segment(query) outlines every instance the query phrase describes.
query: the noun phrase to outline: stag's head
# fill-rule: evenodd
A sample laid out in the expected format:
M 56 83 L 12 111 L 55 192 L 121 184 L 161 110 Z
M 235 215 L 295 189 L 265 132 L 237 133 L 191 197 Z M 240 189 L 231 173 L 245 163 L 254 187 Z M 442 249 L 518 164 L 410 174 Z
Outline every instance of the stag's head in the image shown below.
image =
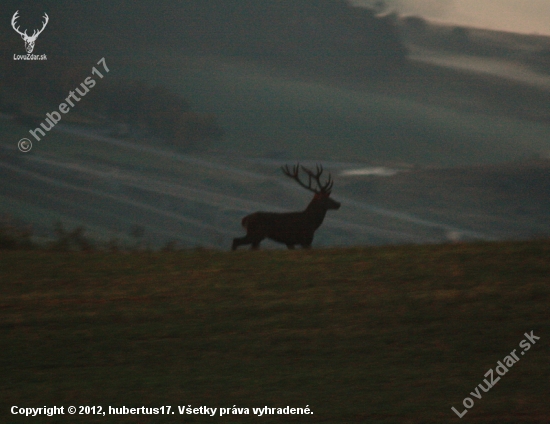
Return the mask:
M 314 197 L 310 205 L 314 205 L 322 209 L 327 210 L 333 209 L 336 210 L 340 208 L 341 204 L 338 202 L 330 198 L 333 182 L 330 173 L 329 173 L 327 181 L 323 184 L 320 180 L 323 170 L 321 165 L 316 165 L 316 173 L 298 164 L 293 166 L 292 171 L 286 164 L 282 169 L 284 174 L 298 182 L 301 186 L 314 193 L 315 193 Z M 308 176 L 308 184 L 305 184 L 299 177 L 300 169 Z M 312 186 L 314 181 L 316 186 Z
M 13 29 L 21 36 L 25 43 L 25 48 L 28 54 L 32 53 L 35 45 L 35 42 L 38 37 L 45 28 L 49 20 L 48 14 L 44 13 L 44 19 L 42 27 L 40 30 L 34 30 L 31 36 L 27 35 L 27 30 L 21 32 L 18 27 L 16 21 L 18 18 L 18 11 L 16 11 L 13 16 L 11 21 Z

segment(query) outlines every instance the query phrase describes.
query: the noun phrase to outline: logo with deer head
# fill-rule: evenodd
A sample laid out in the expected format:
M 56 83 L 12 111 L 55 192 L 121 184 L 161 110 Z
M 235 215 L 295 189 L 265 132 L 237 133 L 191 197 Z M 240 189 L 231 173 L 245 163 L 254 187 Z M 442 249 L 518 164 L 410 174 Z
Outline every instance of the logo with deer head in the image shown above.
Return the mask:
M 27 35 L 27 29 L 23 32 L 19 31 L 19 26 L 16 26 L 19 15 L 18 16 L 19 11 L 16 11 L 13 16 L 11 23 L 13 28 L 21 37 L 24 40 L 27 53 L 32 53 L 34 49 L 36 40 L 43 31 L 48 23 L 49 19 L 48 15 L 45 12 L 43 18 L 44 19 L 42 27 L 40 30 L 34 30 L 31 36 Z

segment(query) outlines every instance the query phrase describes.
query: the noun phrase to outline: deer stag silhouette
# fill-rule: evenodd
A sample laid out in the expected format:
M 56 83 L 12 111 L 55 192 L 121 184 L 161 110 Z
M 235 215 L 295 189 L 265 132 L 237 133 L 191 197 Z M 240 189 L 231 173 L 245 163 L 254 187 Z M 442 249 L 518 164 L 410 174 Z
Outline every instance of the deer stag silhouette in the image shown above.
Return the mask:
M 295 245 L 300 245 L 304 248 L 310 248 L 315 232 L 321 225 L 328 210 L 336 210 L 340 208 L 340 203 L 330 198 L 333 182 L 329 172 L 327 183 L 322 184 L 320 180 L 323 169 L 321 165 L 317 165 L 316 173 L 298 164 L 291 171 L 287 165 L 281 168 L 284 174 L 298 182 L 303 187 L 315 193 L 313 198 L 305 210 L 300 212 L 277 213 L 269 212 L 256 212 L 247 216 L 242 219 L 242 225 L 247 231 L 246 236 L 233 239 L 232 250 L 236 250 L 238 246 L 250 244 L 252 249 L 258 249 L 262 240 L 268 238 L 280 243 L 286 244 L 289 249 L 294 249 Z M 300 167 L 307 175 L 309 180 L 307 186 L 299 177 Z M 312 187 L 313 180 L 317 183 L 317 188 Z

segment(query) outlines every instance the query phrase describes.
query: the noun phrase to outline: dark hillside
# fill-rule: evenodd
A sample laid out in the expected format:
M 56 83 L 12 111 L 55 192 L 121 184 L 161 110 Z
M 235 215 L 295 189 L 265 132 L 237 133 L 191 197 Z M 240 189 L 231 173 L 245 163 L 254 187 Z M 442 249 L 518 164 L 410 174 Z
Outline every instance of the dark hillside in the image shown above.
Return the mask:
M 504 239 L 550 236 L 550 161 L 546 159 L 495 165 L 432 169 L 419 169 L 401 173 L 388 178 L 362 177 L 350 177 L 345 188 L 351 193 L 367 198 L 374 204 L 391 209 L 406 210 L 414 214 L 422 213 L 424 217 L 435 220 L 445 218 L 459 226 L 463 226 Z
M 370 58 L 372 66 L 379 65 L 381 60 L 387 64 L 401 62 L 405 55 L 405 50 L 399 39 L 397 31 L 391 20 L 376 17 L 372 10 L 351 7 L 346 1 L 326 0 L 271 1 L 213 0 L 205 1 L 187 1 L 182 4 L 183 23 L 180 33 L 196 48 L 223 54 L 231 54 L 253 56 L 269 56 L 301 60 L 305 57 L 341 58 L 343 56 Z

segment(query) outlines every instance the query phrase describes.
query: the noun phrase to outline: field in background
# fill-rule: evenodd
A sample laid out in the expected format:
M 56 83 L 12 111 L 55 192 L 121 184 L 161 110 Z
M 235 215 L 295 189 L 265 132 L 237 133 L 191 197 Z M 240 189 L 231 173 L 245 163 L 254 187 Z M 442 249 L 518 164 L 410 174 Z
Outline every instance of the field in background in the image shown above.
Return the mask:
M 334 197 L 343 203 L 338 213 L 330 213 L 316 236 L 314 246 L 348 246 L 476 240 L 528 239 L 550 235 L 549 202 L 550 79 L 542 55 L 550 45 L 546 38 L 427 25 L 416 27 L 409 22 L 403 33 L 411 52 L 408 64 L 385 75 L 368 74 L 365 60 L 348 56 L 343 62 L 327 56 L 285 62 L 263 57 L 256 60 L 214 55 L 192 56 L 167 44 L 155 49 L 145 43 L 138 49 L 126 49 L 113 40 L 112 51 L 100 51 L 93 46 L 77 61 L 84 74 L 73 76 L 77 82 L 87 76 L 91 65 L 104 55 L 111 71 L 100 83 L 140 80 L 152 86 L 160 85 L 188 100 L 192 111 L 214 115 L 225 131 L 226 137 L 206 143 L 191 151 L 178 148 L 178 140 L 144 137 L 114 126 L 109 115 L 102 120 L 85 114 L 86 97 L 41 141 L 36 141 L 30 154 L 15 151 L 17 140 L 28 135 L 29 126 L 5 119 L 0 120 L 0 214 L 33 224 L 38 237 L 51 237 L 53 222 L 60 221 L 69 229 L 84 225 L 89 236 L 104 244 L 113 239 L 134 243 L 130 234 L 136 227 L 144 236 L 140 243 L 157 248 L 175 240 L 179 247 L 229 248 L 232 238 L 242 235 L 241 217 L 257 210 L 287 211 L 304 209 L 311 197 L 279 172 L 280 165 L 301 161 L 309 165 L 321 162 L 335 177 Z M 58 106 L 33 97 L 24 103 L 38 120 Z M 374 167 L 400 171 L 394 176 L 359 175 L 346 176 L 346 172 Z M 496 69 L 510 71 L 511 76 L 492 71 Z M 5 102 L 17 101 L 4 92 Z
M 0 363 L 4 372 L 0 387 L 0 411 L 5 422 L 68 422 L 42 418 L 19 419 L 7 413 L 12 405 L 35 407 L 46 405 L 158 406 L 260 407 L 309 406 L 315 414 L 308 417 L 284 416 L 284 422 L 458 423 L 451 406 L 462 412 L 462 400 L 484 379 L 483 375 L 513 350 L 530 330 L 541 339 L 479 400 L 463 419 L 481 423 L 542 423 L 550 420 L 548 370 L 550 242 L 539 241 L 526 243 L 496 243 L 317 250 L 220 253 L 207 251 L 154 254 L 59 254 L 44 252 L 7 252 L 0 254 Z M 224 419 L 178 416 L 138 419 L 142 422 L 281 422 L 281 417 L 228 416 Z M 136 416 L 94 417 L 79 415 L 78 422 L 136 422 Z
M 236 152 L 245 155 L 305 159 L 325 159 L 374 163 L 404 163 L 424 166 L 428 165 L 449 166 L 494 163 L 543 156 L 550 151 L 548 143 L 550 110 L 548 89 L 490 75 L 432 65 L 416 60 L 384 77 L 374 77 L 365 72 L 365 63 L 349 61 L 338 63 L 324 61 L 286 64 L 209 56 L 203 57 L 179 56 L 159 50 L 143 52 L 131 58 L 115 59 L 122 70 L 149 81 L 166 84 L 189 100 L 199 111 L 214 114 L 226 132 L 225 140 L 213 144 L 214 148 Z
M 293 160 L 270 158 L 247 157 L 235 152 L 184 153 L 162 145 L 152 145 L 129 139 L 118 140 L 108 135 L 60 124 L 57 131 L 36 145 L 30 154 L 21 154 L 9 143 L 17 134 L 17 127 L 6 120 L 0 150 L 0 176 L 5 183 L 0 187 L 1 214 L 32 224 L 37 237 L 51 237 L 54 222 L 61 221 L 68 230 L 83 225 L 88 236 L 103 245 L 115 238 L 127 245 L 134 228 L 139 228 L 143 235 L 140 243 L 156 248 L 176 240 L 178 247 L 211 247 L 229 249 L 232 238 L 242 235 L 241 217 L 258 210 L 286 211 L 304 209 L 311 195 L 280 173 L 280 166 Z M 550 234 L 548 200 L 550 160 L 540 160 L 488 166 L 431 169 L 395 164 L 386 167 L 365 163 L 328 160 L 304 161 L 308 166 L 320 161 L 335 180 L 333 196 L 344 205 L 339 211 L 329 213 L 314 242 L 315 246 L 348 246 L 374 244 L 428 243 L 463 240 L 526 239 Z M 384 176 L 375 175 L 379 171 L 398 174 Z M 358 175 L 349 174 L 349 170 L 358 170 Z M 277 246 L 266 240 L 266 246 Z

